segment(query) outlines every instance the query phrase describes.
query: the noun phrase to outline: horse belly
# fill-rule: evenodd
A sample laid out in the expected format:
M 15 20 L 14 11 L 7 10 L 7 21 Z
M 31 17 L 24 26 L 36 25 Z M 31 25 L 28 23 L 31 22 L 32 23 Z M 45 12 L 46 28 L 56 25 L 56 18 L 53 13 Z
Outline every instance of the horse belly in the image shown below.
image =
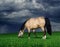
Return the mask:
M 29 27 L 32 28 L 37 28 L 39 26 L 37 24 L 33 24 Z

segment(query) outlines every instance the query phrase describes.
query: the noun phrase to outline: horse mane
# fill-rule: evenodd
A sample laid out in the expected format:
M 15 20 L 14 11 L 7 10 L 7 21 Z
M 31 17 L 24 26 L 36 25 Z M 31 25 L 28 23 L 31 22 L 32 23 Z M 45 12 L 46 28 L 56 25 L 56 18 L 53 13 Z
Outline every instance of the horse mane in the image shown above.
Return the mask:
M 27 19 L 21 26 L 20 30 L 23 30 L 25 27 L 25 23 L 30 19 Z

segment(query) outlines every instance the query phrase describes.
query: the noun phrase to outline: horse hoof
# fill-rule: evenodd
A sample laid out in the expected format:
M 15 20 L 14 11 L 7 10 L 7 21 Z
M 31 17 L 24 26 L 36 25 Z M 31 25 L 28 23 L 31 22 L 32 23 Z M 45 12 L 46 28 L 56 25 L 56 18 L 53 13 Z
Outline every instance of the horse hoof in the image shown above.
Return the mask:
M 30 39 L 30 37 L 27 38 Z
M 46 39 L 46 35 L 42 37 L 42 39 Z
M 42 39 L 46 39 L 46 37 L 42 37 Z
M 41 39 L 45 39 L 47 38 L 43 38 Z

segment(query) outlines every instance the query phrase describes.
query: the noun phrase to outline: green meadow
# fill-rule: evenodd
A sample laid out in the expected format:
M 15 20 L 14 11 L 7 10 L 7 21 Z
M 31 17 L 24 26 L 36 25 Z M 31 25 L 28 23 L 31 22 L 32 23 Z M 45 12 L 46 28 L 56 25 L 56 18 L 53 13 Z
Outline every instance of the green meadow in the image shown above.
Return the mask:
M 0 34 L 0 47 L 60 47 L 60 32 L 53 32 L 51 36 L 47 34 L 47 39 L 43 40 L 42 38 L 43 34 L 42 32 L 38 32 L 36 33 L 37 37 L 34 36 L 34 33 L 31 33 L 30 39 L 28 39 L 28 34 L 29 33 L 25 32 L 22 38 L 18 38 L 17 34 L 18 36 L 18 33 L 14 33 L 4 34 Z

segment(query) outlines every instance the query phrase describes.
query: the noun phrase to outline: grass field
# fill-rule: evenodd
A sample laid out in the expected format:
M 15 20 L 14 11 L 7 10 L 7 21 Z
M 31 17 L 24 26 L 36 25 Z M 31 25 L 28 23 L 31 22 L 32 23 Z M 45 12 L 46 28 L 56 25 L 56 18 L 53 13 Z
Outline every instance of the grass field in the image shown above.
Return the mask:
M 37 32 L 37 37 L 34 37 L 34 34 L 32 32 L 30 37 L 32 38 L 28 39 L 28 35 L 29 34 L 25 33 L 22 38 L 18 38 L 17 35 L 17 33 L 7 34 L 0 34 L 0 47 L 60 47 L 60 32 L 53 32 L 52 36 L 49 36 L 47 33 L 47 39 L 44 40 L 40 37 L 42 37 L 43 33 L 39 32 L 38 34 Z

